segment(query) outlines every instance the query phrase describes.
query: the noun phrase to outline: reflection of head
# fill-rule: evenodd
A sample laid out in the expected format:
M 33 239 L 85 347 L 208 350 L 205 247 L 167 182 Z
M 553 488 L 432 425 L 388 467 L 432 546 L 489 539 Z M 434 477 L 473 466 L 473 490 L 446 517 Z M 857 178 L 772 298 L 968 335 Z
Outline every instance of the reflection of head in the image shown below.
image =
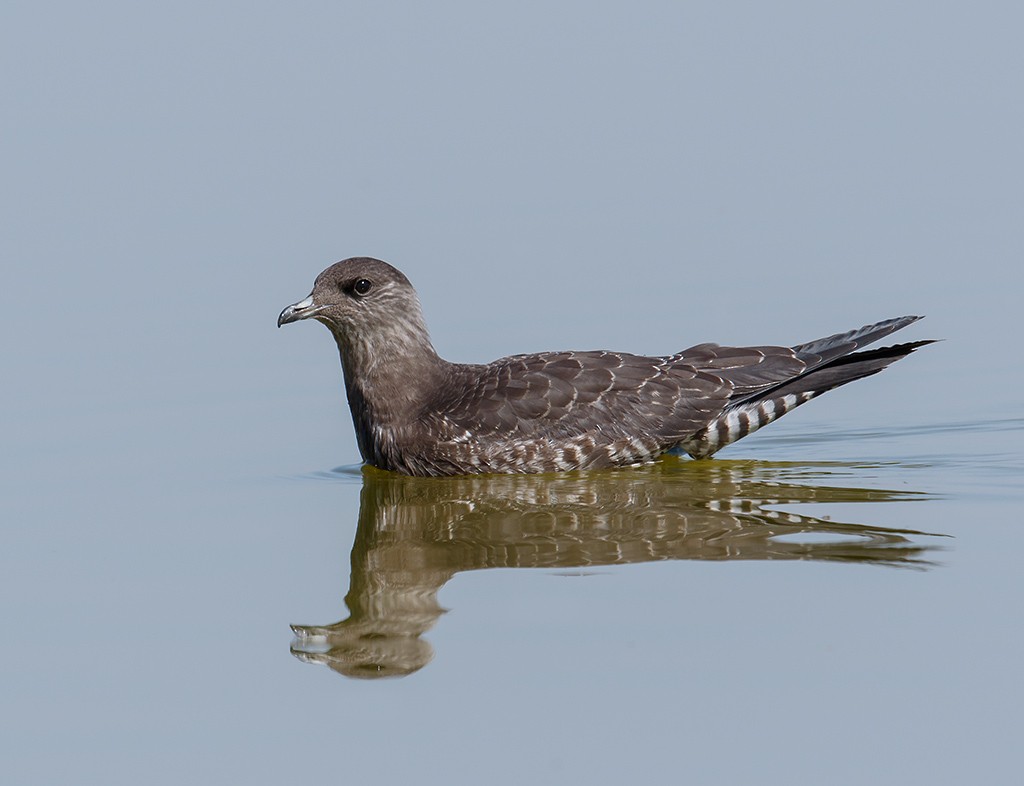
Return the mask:
M 436 593 L 456 572 L 494 567 L 570 568 L 675 559 L 855 561 L 894 566 L 927 567 L 923 547 L 906 539 L 915 532 L 839 523 L 764 509 L 766 505 L 921 499 L 914 493 L 804 485 L 786 479 L 795 473 L 806 482 L 809 467 L 755 462 L 683 462 L 670 457 L 653 466 L 637 469 L 551 475 L 518 475 L 418 478 L 365 469 L 358 528 L 353 549 L 348 619 L 330 626 L 293 626 L 299 639 L 293 651 L 304 660 L 325 663 L 341 673 L 358 677 L 400 676 L 422 668 L 432 657 L 431 647 L 420 638 L 442 612 Z M 841 465 L 818 467 L 817 480 L 843 470 Z
M 329 649 L 319 652 L 293 649 L 293 653 L 300 659 L 309 662 L 326 664 L 339 673 L 352 678 L 370 679 L 405 676 L 419 670 L 433 658 L 432 646 L 421 638 L 400 634 L 389 635 L 373 629 L 372 624 L 360 630 L 358 626 L 339 624 L 339 629 L 318 638 L 329 643 Z

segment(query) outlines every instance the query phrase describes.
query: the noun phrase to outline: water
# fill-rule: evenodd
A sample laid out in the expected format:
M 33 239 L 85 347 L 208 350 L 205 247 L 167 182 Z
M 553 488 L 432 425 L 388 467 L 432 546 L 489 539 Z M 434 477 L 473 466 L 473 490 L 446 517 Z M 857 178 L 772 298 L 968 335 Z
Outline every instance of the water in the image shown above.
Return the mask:
M 1022 719 L 1021 553 L 1024 548 L 1024 380 L 1019 357 L 1024 113 L 1019 94 L 1021 9 L 1011 5 L 789 6 L 646 3 L 636 7 L 338 4 L 319 9 L 102 3 L 12 6 L 0 28 L 3 68 L 3 343 L 0 598 L 7 630 L 0 648 L 0 781 L 13 784 L 354 783 L 1016 783 Z M 702 464 L 674 457 L 636 470 L 524 478 L 405 479 L 359 468 L 333 341 L 319 324 L 273 327 L 280 308 L 305 296 L 321 267 L 353 253 L 380 256 L 402 268 L 418 288 L 437 349 L 450 360 L 481 361 L 520 351 L 599 348 L 665 354 L 699 342 L 796 343 L 904 313 L 928 314 L 899 339 L 943 338 L 877 376 L 825 395 Z
M 273 781 L 295 777 L 477 783 L 482 771 L 495 783 L 661 779 L 683 767 L 698 781 L 856 781 L 882 770 L 885 782 L 954 782 L 1004 771 L 1019 730 L 1022 629 L 1018 626 L 1022 420 L 1015 418 L 882 427 L 885 413 L 861 413 L 861 426 L 824 434 L 811 407 L 831 414 L 826 397 L 704 463 L 674 457 L 634 470 L 527 477 L 415 479 L 351 467 L 298 470 L 319 447 L 293 432 L 300 396 L 271 392 L 259 418 L 243 407 L 226 417 L 218 397 L 187 403 L 188 416 L 208 430 L 199 436 L 154 407 L 98 409 L 79 437 L 63 443 L 22 434 L 18 489 L 8 494 L 3 563 L 9 630 L 5 655 L 5 764 L 12 783 Z M 887 372 L 894 386 L 916 385 L 910 364 Z M 323 412 L 333 430 L 348 426 L 337 400 Z M 856 396 L 836 392 L 836 408 L 851 407 Z

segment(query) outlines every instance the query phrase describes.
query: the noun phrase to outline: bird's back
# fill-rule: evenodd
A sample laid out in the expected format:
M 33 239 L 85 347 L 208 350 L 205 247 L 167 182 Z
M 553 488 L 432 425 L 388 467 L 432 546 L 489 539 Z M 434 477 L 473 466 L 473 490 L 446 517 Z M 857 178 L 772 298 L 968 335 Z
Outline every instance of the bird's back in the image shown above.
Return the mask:
M 486 365 L 451 364 L 447 376 L 416 415 L 396 465 L 389 468 L 414 474 L 531 473 L 630 465 L 646 462 L 677 446 L 697 457 L 706 457 L 825 391 L 879 370 L 927 341 L 859 354 L 855 350 L 914 321 L 917 317 L 904 317 L 795 346 L 726 347 L 705 343 L 664 358 L 605 351 L 557 352 L 510 356 Z

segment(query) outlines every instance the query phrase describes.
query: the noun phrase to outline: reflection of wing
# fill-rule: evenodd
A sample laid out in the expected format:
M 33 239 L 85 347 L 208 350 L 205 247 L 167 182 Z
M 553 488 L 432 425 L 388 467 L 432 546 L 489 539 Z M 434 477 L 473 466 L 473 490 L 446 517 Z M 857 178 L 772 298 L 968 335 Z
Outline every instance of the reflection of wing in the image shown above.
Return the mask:
M 640 470 L 569 475 L 507 475 L 420 479 L 366 469 L 357 531 L 351 557 L 351 587 L 345 599 L 352 616 L 328 626 L 293 626 L 298 639 L 293 652 L 303 660 L 326 663 L 349 676 L 381 677 L 407 674 L 424 666 L 433 655 L 429 644 L 420 638 L 442 614 L 436 592 L 457 572 L 496 567 L 580 568 L 664 560 L 806 560 L 860 562 L 898 566 L 929 567 L 923 558 L 928 548 L 907 538 L 921 533 L 834 522 L 764 509 L 767 503 L 889 501 L 921 498 L 914 493 L 804 485 L 786 481 L 786 466 L 751 462 L 686 462 L 668 459 Z M 828 534 L 829 539 L 779 540 L 779 535 Z M 808 466 L 796 467 L 806 478 Z

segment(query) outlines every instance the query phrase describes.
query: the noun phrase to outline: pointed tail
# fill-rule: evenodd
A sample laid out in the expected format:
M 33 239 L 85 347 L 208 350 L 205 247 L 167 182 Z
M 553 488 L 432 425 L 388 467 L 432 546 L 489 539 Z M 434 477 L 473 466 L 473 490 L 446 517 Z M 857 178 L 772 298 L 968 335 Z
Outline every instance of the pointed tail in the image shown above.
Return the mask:
M 729 405 L 718 418 L 680 446 L 694 458 L 707 458 L 722 448 L 774 421 L 804 403 L 823 393 L 856 380 L 875 374 L 921 347 L 935 342 L 929 339 L 844 355 L 797 377 Z

